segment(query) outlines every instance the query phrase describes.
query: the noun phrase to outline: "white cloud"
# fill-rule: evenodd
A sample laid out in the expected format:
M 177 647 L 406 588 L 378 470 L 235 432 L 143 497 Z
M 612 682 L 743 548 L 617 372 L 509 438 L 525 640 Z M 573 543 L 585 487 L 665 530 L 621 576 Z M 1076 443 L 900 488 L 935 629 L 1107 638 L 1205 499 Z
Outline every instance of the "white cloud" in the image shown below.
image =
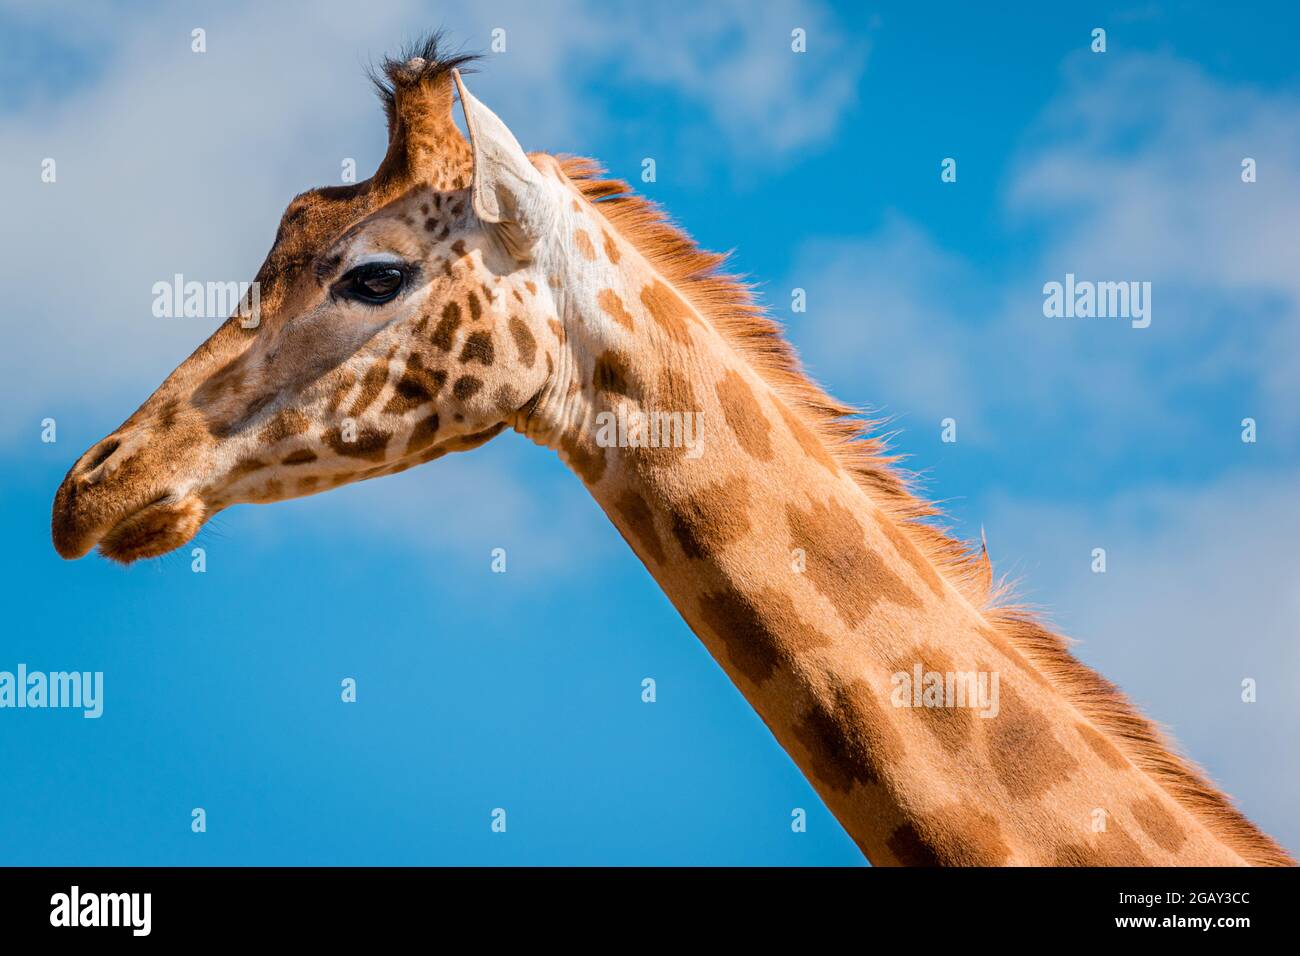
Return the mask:
M 1183 440 L 1196 440 L 1207 423 L 1187 421 L 1186 403 L 1219 388 L 1239 387 L 1251 394 L 1249 406 L 1224 410 L 1222 429 L 1249 415 L 1270 423 L 1273 441 L 1296 445 L 1293 426 L 1300 422 L 1300 272 L 1294 267 L 1294 223 L 1300 219 L 1300 186 L 1283 172 L 1300 166 L 1300 99 L 1228 86 L 1168 57 L 1107 57 L 1114 67 L 1097 74 L 1076 61 L 1069 67 L 1064 91 L 1049 106 L 1014 163 L 1004 203 L 1012 231 L 1030 223 L 1045 233 L 1037 252 L 1004 275 L 986 277 L 915 224 L 894 216 L 874 236 L 809 239 L 791 270 L 788 283 L 809 289 L 809 313 L 796 322 L 796 337 L 814 369 L 821 369 L 837 385 L 865 381 L 873 391 L 862 398 L 929 422 L 938 414 L 966 415 L 978 422 L 998 409 L 1040 424 L 1063 423 L 1084 441 L 1121 453 L 1120 433 L 1184 431 Z M 1132 329 L 1126 321 L 1046 319 L 1042 314 L 1043 283 L 1062 280 L 1068 271 L 1082 279 L 1153 282 L 1153 319 L 1150 329 Z M 1247 155 L 1259 162 L 1260 181 L 1242 184 L 1240 162 Z M 979 442 L 978 427 L 966 435 Z
M 625 33 L 608 30 L 599 42 L 609 51 L 616 48 L 619 54 L 611 59 L 628 77 L 672 88 L 705 106 L 711 128 L 724 130 L 735 143 L 751 153 L 765 150 L 782 153 L 824 140 L 833 133 L 842 113 L 855 101 L 857 82 L 867 54 L 867 43 L 849 33 L 826 7 L 809 1 L 754 5 L 743 0 L 728 0 L 722 3 L 684 4 L 669 17 L 656 5 L 633 5 L 638 43 L 628 44 Z M 807 39 L 806 53 L 792 53 L 792 32 L 795 28 L 804 29 Z
M 1194 65 L 1164 56 L 1117 58 L 1101 76 L 1090 75 L 1087 59 L 1069 62 L 1066 88 L 1045 110 L 1032 147 L 1011 175 L 1010 206 L 1019 215 L 1045 221 L 1054 233 L 1056 258 L 1109 275 L 1137 272 L 1147 278 L 1183 284 L 1198 281 L 1226 286 L 1263 287 L 1300 298 L 1300 274 L 1294 268 L 1294 211 L 1300 207 L 1300 183 L 1287 173 L 1300 159 L 1300 97 L 1218 82 Z M 1247 156 L 1258 160 L 1259 182 L 1242 183 L 1241 162 Z
M 1160 299 L 1160 322 L 1178 324 L 1179 334 L 1200 345 L 1218 337 L 1229 349 L 1217 364 L 1199 363 L 1197 374 L 1231 371 L 1259 376 L 1262 393 L 1289 424 L 1300 423 L 1300 271 L 1296 267 L 1295 223 L 1300 216 L 1300 183 L 1288 172 L 1300 166 L 1300 98 L 1286 92 L 1270 92 L 1218 82 L 1194 65 L 1162 56 L 1118 58 L 1102 77 L 1090 77 L 1086 59 L 1069 63 L 1067 90 L 1047 108 L 1038 135 L 1041 145 L 1028 151 L 1012 179 L 1008 205 L 1016 216 L 1045 222 L 1053 239 L 1041 265 L 1050 277 L 1070 269 L 1080 275 L 1151 280 Z M 1258 182 L 1242 183 L 1242 160 L 1248 157 L 1257 161 Z
M 977 275 L 962 259 L 940 248 L 921 228 L 893 214 L 873 237 L 845 241 L 815 240 L 805 243 L 790 274 L 789 287 L 806 287 L 808 312 L 796 316 L 792 334 L 813 374 L 833 381 L 836 393 L 847 400 L 876 405 L 884 414 L 908 416 L 901 424 L 937 427 L 941 417 L 956 415 L 966 422 L 977 418 L 985 397 L 979 361 L 973 360 L 981 348 L 978 305 L 982 284 Z

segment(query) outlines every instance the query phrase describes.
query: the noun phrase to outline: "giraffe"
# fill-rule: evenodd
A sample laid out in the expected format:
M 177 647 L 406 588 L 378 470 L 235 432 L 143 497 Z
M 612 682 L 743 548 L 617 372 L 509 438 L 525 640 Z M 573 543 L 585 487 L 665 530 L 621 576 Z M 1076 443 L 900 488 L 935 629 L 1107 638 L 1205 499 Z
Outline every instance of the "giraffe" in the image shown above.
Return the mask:
M 472 57 L 444 55 L 437 36 L 385 64 L 375 79 L 387 114 L 388 150 L 373 177 L 361 183 L 310 190 L 291 201 L 259 273 L 260 315 L 253 326 L 234 315 L 173 372 L 126 422 L 79 457 L 55 494 L 51 532 L 57 552 L 71 560 L 92 550 L 126 564 L 188 543 L 208 518 L 233 504 L 274 502 L 396 472 L 484 443 L 508 428 L 561 456 L 873 865 L 1290 865 L 1288 853 L 1253 825 L 1107 681 L 1069 655 L 1065 641 L 1002 596 L 985 555 L 936 530 L 933 507 L 912 493 L 868 423 L 817 387 L 745 286 L 722 272 L 723 256 L 702 252 L 653 205 L 585 159 L 524 151 L 506 125 L 466 89 L 461 70 Z M 953 674 L 993 675 L 997 707 L 911 706 L 899 676 L 914 674 L 941 705 Z M 469 136 L 454 123 L 457 93 Z

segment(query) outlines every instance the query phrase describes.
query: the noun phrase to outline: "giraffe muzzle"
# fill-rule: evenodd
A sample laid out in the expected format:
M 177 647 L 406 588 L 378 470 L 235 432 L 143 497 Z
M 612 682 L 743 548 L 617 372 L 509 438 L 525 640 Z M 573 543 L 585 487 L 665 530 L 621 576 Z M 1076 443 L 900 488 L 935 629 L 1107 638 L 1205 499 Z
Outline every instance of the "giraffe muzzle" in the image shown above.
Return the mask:
M 176 499 L 169 495 L 149 504 L 116 523 L 99 542 L 99 551 L 104 557 L 125 564 L 144 558 L 159 556 L 184 545 L 198 532 L 206 517 L 206 510 L 201 499 L 192 494 Z
M 159 556 L 185 544 L 196 534 L 207 516 L 207 510 L 201 498 L 192 494 L 181 496 L 162 494 L 140 506 L 123 508 L 118 517 L 103 519 L 88 509 L 80 511 L 76 486 L 65 481 L 56 496 L 52 522 L 52 537 L 55 548 L 62 558 L 71 560 L 82 557 L 97 546 L 104 557 L 125 564 L 144 558 Z
M 147 436 L 138 433 L 127 435 L 115 434 L 92 446 L 68 472 L 55 495 L 52 511 L 51 531 L 54 548 L 64 559 L 78 559 L 97 546 L 103 556 L 122 563 L 157 556 L 181 546 L 196 534 L 208 515 L 204 500 L 193 493 L 179 493 L 148 478 L 149 469 L 142 464 Z

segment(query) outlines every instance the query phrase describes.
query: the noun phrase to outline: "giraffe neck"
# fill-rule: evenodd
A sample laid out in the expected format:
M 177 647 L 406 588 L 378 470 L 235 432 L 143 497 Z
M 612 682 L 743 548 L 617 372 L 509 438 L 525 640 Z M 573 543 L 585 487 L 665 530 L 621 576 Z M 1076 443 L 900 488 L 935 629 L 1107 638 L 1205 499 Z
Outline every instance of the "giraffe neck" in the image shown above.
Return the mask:
M 1243 861 L 1089 723 L 930 563 L 903 530 L 840 465 L 801 415 L 593 206 L 574 202 L 562 255 L 541 265 L 553 292 L 565 340 L 554 381 L 517 429 L 562 453 L 678 610 L 870 860 L 878 864 L 1237 864 Z

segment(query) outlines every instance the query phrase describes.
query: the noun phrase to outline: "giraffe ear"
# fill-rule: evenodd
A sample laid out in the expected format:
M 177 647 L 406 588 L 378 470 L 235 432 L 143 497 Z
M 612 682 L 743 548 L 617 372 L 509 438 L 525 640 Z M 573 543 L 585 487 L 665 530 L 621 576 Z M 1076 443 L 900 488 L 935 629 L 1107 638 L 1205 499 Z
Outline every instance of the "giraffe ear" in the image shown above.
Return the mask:
M 504 122 L 468 91 L 458 71 L 452 70 L 469 132 L 473 158 L 472 197 L 474 211 L 483 222 L 494 226 L 508 249 L 520 259 L 527 259 L 538 234 L 540 204 L 544 201 L 545 191 L 543 178 Z

